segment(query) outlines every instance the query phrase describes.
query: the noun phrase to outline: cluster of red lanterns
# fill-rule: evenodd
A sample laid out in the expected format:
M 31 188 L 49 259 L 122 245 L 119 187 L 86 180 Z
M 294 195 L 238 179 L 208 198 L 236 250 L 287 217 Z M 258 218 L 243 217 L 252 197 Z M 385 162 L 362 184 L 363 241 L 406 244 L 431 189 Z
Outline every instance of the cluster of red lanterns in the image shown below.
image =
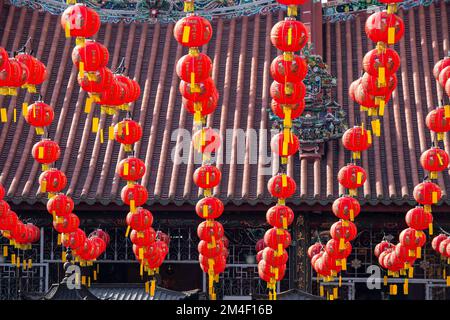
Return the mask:
M 119 110 L 128 110 L 128 105 L 138 99 L 141 91 L 138 83 L 134 80 L 122 74 L 125 71 L 123 67 L 114 72 L 107 68 L 109 57 L 108 49 L 100 43 L 87 38 L 94 36 L 99 30 L 100 26 L 100 18 L 97 12 L 84 4 L 78 3 L 67 8 L 63 13 L 61 19 L 61 24 L 66 32 L 66 37 L 76 37 L 76 45 L 72 52 L 72 60 L 74 64 L 78 69 L 78 82 L 81 88 L 89 94 L 86 103 L 85 111 L 89 113 L 94 102 L 100 105 L 101 112 L 112 115 Z M 96 124 L 93 131 L 97 132 Z
M 433 250 L 440 254 L 442 259 L 445 260 L 449 265 L 450 263 L 450 236 L 447 234 L 442 233 L 433 238 L 432 242 L 432 246 Z M 447 281 L 450 281 L 450 276 L 443 275 L 445 279 L 446 277 Z
M 372 41 L 376 43 L 376 48 L 368 52 L 363 59 L 363 75 L 349 86 L 349 97 L 356 103 L 360 105 L 361 111 L 367 111 L 369 116 L 375 117 L 371 122 L 373 132 L 376 136 L 380 136 L 380 120 L 376 116 L 383 116 L 385 107 L 397 85 L 397 81 L 396 72 L 400 66 L 400 58 L 397 52 L 389 47 L 400 41 L 404 33 L 404 23 L 402 19 L 395 14 L 397 10 L 397 3 L 402 1 L 392 0 L 384 0 L 380 2 L 387 4 L 387 10 L 374 13 L 366 20 L 365 27 L 365 31 L 368 38 Z
M 306 0 L 284 0 L 278 2 L 287 6 L 287 17 L 273 26 L 270 35 L 271 43 L 283 53 L 273 60 L 270 67 L 270 73 L 273 79 L 270 89 L 270 94 L 272 98 L 271 107 L 274 113 L 283 120 L 282 130 L 271 139 L 271 149 L 273 153 L 280 157 L 282 166 L 288 164 L 288 158 L 300 150 L 299 138 L 292 132 L 292 119 L 298 118 L 303 113 L 305 106 L 306 87 L 303 81 L 308 72 L 308 66 L 304 58 L 298 54 L 308 42 L 308 31 L 304 24 L 296 19 L 298 6 L 304 4 Z M 285 200 L 293 195 L 296 190 L 295 180 L 283 172 L 272 177 L 268 183 L 268 190 L 273 197 L 278 199 L 277 204 L 269 209 L 266 214 L 266 222 L 273 227 L 265 232 L 264 239 L 264 247 L 257 248 L 258 272 L 260 278 L 266 282 L 269 290 L 269 300 L 277 300 L 277 295 L 276 283 L 284 278 L 288 256 L 287 248 L 291 245 L 291 236 L 288 230 L 294 219 L 294 211 L 286 205 Z
M 7 51 L 2 47 L 0 47 L 0 95 L 8 95 L 17 96 L 17 88 L 25 88 L 31 93 L 36 93 L 36 86 L 41 84 L 47 79 L 47 73 L 46 66 L 40 61 L 29 53 L 27 53 L 25 47 L 16 53 L 14 57 L 9 57 Z
M 126 218 L 127 227 L 126 236 L 130 236 L 130 239 L 133 244 L 133 251 L 137 260 L 140 262 L 140 273 L 142 278 L 147 271 L 147 275 L 152 277 L 151 281 L 146 281 L 146 291 L 152 296 L 154 295 L 156 283 L 154 275 L 159 272 L 159 268 L 162 264 L 169 250 L 169 237 L 161 232 L 157 232 L 152 228 L 153 220 L 153 216 L 150 211 L 142 207 L 146 202 L 148 198 L 148 192 L 146 188 L 137 182 L 144 176 L 146 169 L 145 163 L 140 159 L 130 154 L 128 157 L 121 160 L 117 165 L 116 172 L 121 178 L 128 182 L 121 191 L 121 198 L 124 203 L 130 206 L 130 210 Z M 139 124 L 131 119 L 127 118 L 116 124 L 114 132 L 116 141 L 122 144 L 126 152 L 132 152 L 134 143 L 140 140 L 142 136 L 142 129 Z
M 176 68 L 177 75 L 181 78 L 179 89 L 183 98 L 182 103 L 183 107 L 194 116 L 194 131 L 192 142 L 194 149 L 202 155 L 202 165 L 194 171 L 193 181 L 200 189 L 204 197 L 198 201 L 195 209 L 198 216 L 206 220 L 198 225 L 197 234 L 200 239 L 198 246 L 200 267 L 202 271 L 208 274 L 208 291 L 210 300 L 216 300 L 216 294 L 214 284 L 219 282 L 220 274 L 225 271 L 228 252 L 228 240 L 224 234 L 224 228 L 222 224 L 215 220 L 223 214 L 224 206 L 221 200 L 213 196 L 212 190 L 221 183 L 221 171 L 211 162 L 212 154 L 216 153 L 220 145 L 220 137 L 214 129 L 204 126 L 206 122 L 206 116 L 214 112 L 218 104 L 219 94 L 211 75 L 212 67 L 212 60 L 205 54 L 200 52 L 199 48 L 209 42 L 213 32 L 211 24 L 206 18 L 194 14 L 194 0 L 185 0 L 184 5 L 184 11 L 187 15 L 175 23 L 173 32 L 176 42 L 189 49 L 188 53 L 178 60 Z
M 433 69 L 433 74 L 435 78 L 445 91 L 448 97 L 450 97 L 450 81 L 448 81 L 450 78 L 450 55 L 438 61 L 435 65 Z
M 24 223 L 20 220 L 15 212 L 11 210 L 9 204 L 4 200 L 5 192 L 4 186 L 0 184 L 0 234 L 9 240 L 9 244 L 20 250 L 26 250 L 31 248 L 32 243 L 39 241 L 40 237 L 40 228 L 31 223 Z M 11 256 L 11 263 L 18 268 L 21 266 L 21 260 L 19 255 L 12 253 Z M 23 258 L 22 265 L 24 270 L 32 267 L 32 261 L 31 258 L 27 260 Z M 7 244 L 3 248 L 3 256 L 6 257 L 9 255 Z

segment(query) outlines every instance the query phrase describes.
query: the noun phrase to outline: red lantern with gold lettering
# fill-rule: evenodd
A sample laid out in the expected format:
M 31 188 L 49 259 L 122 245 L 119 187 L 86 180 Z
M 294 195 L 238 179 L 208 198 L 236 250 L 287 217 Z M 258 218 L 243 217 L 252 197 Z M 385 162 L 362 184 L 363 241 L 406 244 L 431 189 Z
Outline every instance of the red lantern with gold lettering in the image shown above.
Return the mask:
M 436 147 L 432 147 L 421 154 L 420 160 L 422 167 L 426 170 L 430 172 L 430 179 L 437 179 L 437 173 L 444 170 L 448 168 L 449 162 L 449 157 L 445 150 Z
M 196 212 L 199 217 L 206 219 L 216 219 L 221 216 L 224 210 L 224 206 L 222 202 L 222 201 L 217 198 L 213 197 L 206 197 L 199 200 L 196 205 Z
M 74 203 L 71 197 L 68 196 L 62 193 L 59 194 L 57 194 L 49 199 L 47 203 L 47 209 L 50 214 L 54 214 L 53 213 L 57 216 L 66 216 L 73 212 L 74 207 Z
M 75 37 L 82 37 L 86 38 L 91 37 L 97 33 L 100 27 L 100 17 L 96 11 L 86 6 L 85 4 L 78 3 L 70 6 L 62 13 L 61 20 L 61 24 L 62 28 L 66 30 L 67 35 Z
M 366 174 L 365 170 L 361 167 L 354 164 L 349 164 L 341 168 L 338 173 L 338 180 L 341 185 L 348 189 L 353 190 L 362 186 L 366 180 Z
M 354 198 L 349 196 L 343 196 L 339 198 L 338 198 L 333 202 L 332 209 L 334 215 L 340 219 L 353 221 L 355 217 L 359 216 L 360 210 L 360 205 L 357 199 Z
M 43 139 L 35 144 L 32 149 L 32 155 L 34 159 L 38 162 L 42 164 L 50 164 L 54 162 L 59 159 L 60 155 L 60 149 L 59 145 L 55 142 L 49 139 Z
M 220 182 L 221 178 L 221 171 L 216 167 L 212 165 L 202 165 L 202 166 L 196 169 L 193 176 L 194 183 L 199 187 L 205 189 L 213 188 L 217 186 Z
M 445 108 L 443 107 L 437 107 L 437 108 L 429 112 L 426 118 L 426 124 L 429 129 L 430 130 L 436 133 L 437 133 L 437 139 L 439 140 L 443 140 L 443 134 L 448 131 L 450 131 L 450 117 L 446 117 Z
M 55 193 L 59 192 L 65 188 L 67 184 L 67 178 L 63 172 L 55 168 L 51 168 L 41 173 L 39 178 L 39 182 L 41 186 L 41 191 L 44 192 Z
M 122 188 L 121 193 L 121 198 L 124 203 L 128 205 L 130 205 L 132 200 L 134 200 L 134 205 L 137 207 L 141 206 L 145 204 L 148 198 L 148 193 L 147 189 L 143 186 L 139 184 L 130 184 L 132 185 L 127 185 Z
M 374 13 L 367 18 L 365 25 L 365 31 L 367 36 L 374 42 L 382 42 L 386 43 L 390 45 L 398 42 L 402 37 L 404 33 L 404 23 L 402 19 L 398 16 L 394 14 L 388 13 L 384 11 Z
M 80 68 L 80 63 L 83 63 L 83 70 L 89 72 L 98 70 L 107 66 L 109 58 L 109 53 L 107 48 L 103 45 L 95 40 L 87 39 L 83 45 L 78 45 L 73 49 L 72 54 L 72 60 L 74 64 L 77 68 Z
M 304 24 L 294 19 L 288 17 L 288 18 L 275 24 L 271 30 L 270 38 L 273 45 L 278 49 L 282 51 L 293 52 L 299 51 L 307 44 L 308 40 L 308 32 Z
M 39 127 L 45 127 L 49 126 L 52 122 L 54 118 L 54 112 L 52 107 L 40 101 L 36 101 L 36 102 L 28 106 L 26 115 L 24 117 L 28 124 L 32 126 Z
M 122 160 L 121 160 L 117 166 L 116 173 L 123 179 L 127 181 L 135 181 L 141 179 L 145 173 L 146 167 L 143 161 L 139 158 L 131 156 Z
M 206 54 L 202 53 L 196 54 L 188 54 L 181 57 L 178 61 L 176 66 L 176 70 L 177 74 L 183 81 L 188 82 L 194 83 L 201 82 L 205 80 L 211 76 L 212 66 L 212 62 L 210 58 Z
M 290 177 L 285 174 L 279 174 L 272 177 L 268 182 L 268 189 L 270 193 L 273 197 L 278 198 L 285 199 L 291 197 L 295 193 L 296 189 L 296 184 L 293 178 Z
M 182 18 L 178 20 L 174 27 L 173 32 L 175 38 L 177 42 L 186 47 L 200 47 L 209 42 L 212 36 L 212 26 L 208 20 L 200 16 L 195 15 L 191 15 Z
M 285 229 L 291 224 L 292 224 L 294 217 L 294 213 L 292 209 L 287 206 L 277 204 L 269 209 L 266 214 L 266 220 L 271 226 L 279 228 L 283 228 Z
M 416 201 L 420 204 L 425 205 L 425 211 L 429 212 L 431 211 L 430 207 L 432 204 L 436 204 L 440 200 L 442 195 L 442 191 L 440 187 L 436 184 L 432 182 L 426 181 L 419 184 L 415 187 L 413 191 L 413 195 Z
M 345 148 L 353 152 L 353 158 L 358 159 L 360 158 L 360 153 L 365 150 L 366 150 L 372 145 L 372 141 L 371 137 L 366 129 L 360 126 L 355 126 L 345 131 L 342 137 L 342 141 L 344 148 Z
M 293 155 L 299 150 L 300 146 L 299 140 L 297 136 L 290 131 L 289 130 L 289 135 L 285 136 L 284 132 L 280 132 L 273 137 L 271 141 L 271 150 L 276 154 L 283 157 L 287 157 Z
M 74 232 L 78 229 L 80 222 L 79 217 L 75 214 L 71 213 L 66 216 L 60 217 L 56 220 L 53 221 L 53 225 L 55 229 L 58 233 L 70 233 Z
M 130 212 L 127 214 L 126 221 L 127 225 L 131 227 L 130 228 L 138 231 L 142 231 L 152 226 L 153 222 L 153 217 L 152 213 L 148 210 L 141 207 L 137 207 L 135 212 Z
M 433 217 L 431 213 L 427 212 L 421 207 L 416 207 L 414 208 L 409 210 L 406 215 L 405 218 L 406 223 L 409 227 L 414 229 L 417 230 L 423 230 L 428 228 L 433 221 Z
M 270 71 L 272 78 L 276 81 L 280 83 L 293 82 L 298 82 L 303 81 L 308 71 L 308 67 L 304 59 L 297 55 L 293 55 L 292 59 L 286 59 L 284 55 L 278 55 L 272 62 L 270 67 Z

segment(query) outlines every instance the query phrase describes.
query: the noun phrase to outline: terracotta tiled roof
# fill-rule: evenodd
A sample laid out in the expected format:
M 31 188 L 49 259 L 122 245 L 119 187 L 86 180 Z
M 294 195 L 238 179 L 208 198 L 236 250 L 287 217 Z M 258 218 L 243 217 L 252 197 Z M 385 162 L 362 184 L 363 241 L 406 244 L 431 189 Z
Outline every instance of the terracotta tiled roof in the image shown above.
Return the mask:
M 404 203 L 411 200 L 412 189 L 424 175 L 418 161 L 420 153 L 430 145 L 430 136 L 424 125 L 424 119 L 429 109 L 436 107 L 440 93 L 431 74 L 431 68 L 449 49 L 449 23 L 450 5 L 442 3 L 399 13 L 407 23 L 405 37 L 396 48 L 402 58 L 402 65 L 398 75 L 399 85 L 382 121 L 382 136 L 362 158 L 362 164 L 370 174 L 360 196 L 372 204 Z M 70 58 L 74 43 L 73 39 L 66 40 L 57 16 L 1 4 L 0 9 L 1 45 L 9 50 L 19 48 L 31 36 L 38 56 L 46 64 L 52 76 L 42 87 L 43 100 L 55 107 L 56 117 L 48 134 L 62 146 L 62 157 L 56 164 L 69 178 L 68 193 L 79 203 L 121 203 L 119 194 L 123 183 L 115 174 L 115 165 L 125 155 L 117 142 L 107 140 L 101 145 L 99 136 L 91 132 L 92 112 L 89 116 L 84 113 L 85 94 L 79 89 L 76 79 L 77 72 Z M 181 106 L 181 99 L 178 89 L 178 78 L 174 70 L 175 62 L 185 52 L 175 41 L 172 34 L 173 25 L 115 24 L 102 26 L 97 38 L 110 49 L 110 66 L 117 66 L 121 57 L 125 57 L 128 75 L 139 81 L 142 89 L 140 100 L 133 106 L 132 115 L 141 122 L 144 132 L 142 142 L 136 146 L 136 155 L 146 161 L 148 168 L 142 182 L 150 191 L 149 204 L 195 203 L 199 193 L 192 181 L 195 165 L 173 165 L 170 158 L 175 143 L 172 139 L 172 132 L 179 127 L 191 130 L 192 118 Z M 207 48 L 203 48 L 214 60 L 213 76 L 221 95 L 218 109 L 208 120 L 212 127 L 217 128 L 223 133 L 229 128 L 264 129 L 271 126 L 265 110 L 270 102 L 268 91 L 271 81 L 268 69 L 271 61 L 277 54 L 268 37 L 272 25 L 281 18 L 277 14 L 214 21 L 214 37 Z M 338 81 L 335 98 L 346 109 L 350 126 L 354 124 L 360 113 L 347 96 L 348 84 L 359 75 L 362 56 L 374 45 L 366 40 L 364 30 L 365 15 L 351 21 L 323 25 L 324 57 Z M 37 179 L 41 170 L 30 155 L 30 151 L 37 138 L 21 116 L 16 123 L 1 124 L 0 141 L 0 158 L 1 182 L 6 186 L 8 199 L 14 203 L 39 201 Z M 287 172 L 297 180 L 298 190 L 291 203 L 328 204 L 342 192 L 336 180 L 337 172 L 350 156 L 345 154 L 340 141 L 327 142 L 324 158 L 310 162 L 297 156 L 290 161 Z M 264 165 L 260 164 L 220 164 L 224 177 L 216 191 L 225 202 L 254 204 L 271 202 L 266 186 L 269 176 L 259 175 Z M 0 105 L 8 108 L 8 117 L 12 119 L 14 105 L 20 108 L 22 101 L 31 101 L 28 94 L 21 93 L 17 98 L 0 98 Z M 106 127 L 120 118 L 101 116 L 100 126 Z M 450 192 L 449 176 L 446 171 L 439 181 Z M 232 161 L 236 155 L 236 145 L 227 140 L 232 147 Z M 447 138 L 444 145 L 449 152 L 450 145 Z

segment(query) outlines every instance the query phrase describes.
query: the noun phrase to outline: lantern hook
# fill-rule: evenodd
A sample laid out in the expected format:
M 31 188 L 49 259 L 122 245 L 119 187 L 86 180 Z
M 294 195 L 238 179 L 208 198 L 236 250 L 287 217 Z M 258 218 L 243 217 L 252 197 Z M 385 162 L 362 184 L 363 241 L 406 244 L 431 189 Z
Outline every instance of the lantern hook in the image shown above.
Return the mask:
M 122 57 L 122 58 L 118 67 L 117 68 L 114 73 L 124 74 L 122 73 L 124 73 L 126 69 L 125 64 L 125 57 Z

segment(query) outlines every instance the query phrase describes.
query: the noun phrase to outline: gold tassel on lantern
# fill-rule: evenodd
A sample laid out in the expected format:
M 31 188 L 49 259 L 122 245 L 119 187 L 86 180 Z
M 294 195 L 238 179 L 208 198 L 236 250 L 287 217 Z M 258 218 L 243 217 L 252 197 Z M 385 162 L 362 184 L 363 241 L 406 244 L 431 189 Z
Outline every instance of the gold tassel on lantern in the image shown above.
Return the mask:
M 429 234 L 430 236 L 433 235 L 433 223 L 430 223 L 429 226 L 428 230 L 429 228 Z
M 8 246 L 4 245 L 3 248 L 3 256 L 6 257 L 8 256 Z
M 7 121 L 7 112 L 6 108 L 0 108 L 0 118 L 1 122 L 6 123 Z
M 379 67 L 378 70 L 378 84 L 377 82 L 378 87 L 384 87 L 386 86 L 385 69 L 384 67 Z
M 395 27 L 389 27 L 388 30 L 388 39 L 387 43 L 390 45 L 394 44 L 395 42 Z
M 409 279 L 405 278 L 403 288 L 403 293 L 406 295 L 408 295 L 409 290 L 408 289 L 408 280 Z
M 284 119 L 283 124 L 285 128 L 290 128 L 292 127 L 291 110 L 289 107 L 283 107 L 284 117 Z
M 298 12 L 297 7 L 296 5 L 288 5 L 287 8 L 287 14 L 289 17 L 296 16 L 297 16 Z

